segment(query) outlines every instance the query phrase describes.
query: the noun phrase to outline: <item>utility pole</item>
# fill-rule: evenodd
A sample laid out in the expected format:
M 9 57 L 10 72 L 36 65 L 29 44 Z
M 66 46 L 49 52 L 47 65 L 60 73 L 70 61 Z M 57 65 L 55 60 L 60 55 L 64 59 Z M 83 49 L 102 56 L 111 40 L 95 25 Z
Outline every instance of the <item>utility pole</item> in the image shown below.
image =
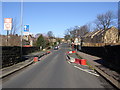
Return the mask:
M 23 36 L 22 38 L 23 34 L 23 31 L 22 33 L 23 27 L 23 0 L 21 0 L 21 17 L 20 18 L 21 22 L 21 26 L 20 24 L 21 28 L 21 61 L 22 59 L 22 40 Z
M 8 43 L 9 45 L 8 41 L 8 38 L 9 32 L 7 29 L 7 46 L 9 46 Z

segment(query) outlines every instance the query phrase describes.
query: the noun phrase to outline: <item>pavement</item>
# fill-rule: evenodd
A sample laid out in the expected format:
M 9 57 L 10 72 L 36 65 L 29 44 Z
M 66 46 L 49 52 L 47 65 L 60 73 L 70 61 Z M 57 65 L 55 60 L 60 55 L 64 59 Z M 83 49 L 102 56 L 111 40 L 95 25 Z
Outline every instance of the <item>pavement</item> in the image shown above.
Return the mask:
M 111 83 L 119 89 L 120 89 L 120 74 L 102 65 L 102 63 L 104 63 L 102 59 L 98 57 L 94 56 L 81 52 L 78 51 L 77 54 L 88 61 L 97 72 L 105 78 Z
M 103 90 L 106 90 L 106 88 L 111 90 L 113 87 L 105 80 L 101 77 L 102 76 L 97 77 L 88 73 L 82 71 L 77 68 L 76 68 L 72 65 L 67 63 L 66 58 L 66 54 L 64 54 L 68 51 L 68 47 L 67 44 L 62 44 L 64 45 L 60 45 L 60 49 L 59 50 L 55 50 L 50 54 L 45 57 L 42 58 L 39 62 L 31 64 L 30 66 L 26 68 L 19 71 L 19 72 L 2 79 L 2 84 L 3 90 L 6 88 L 92 88 L 94 89 L 99 88 L 103 88 Z M 115 90 L 114 88 L 113 90 Z
M 3 71 L 1 72 L 0 73 L 0 78 L 6 77 L 7 76 L 25 67 L 32 64 L 34 62 L 33 59 L 34 56 L 38 56 L 39 57 L 44 56 L 45 53 L 46 55 L 46 51 L 41 51 L 37 52 L 34 52 L 27 55 L 22 56 L 25 57 L 23 58 L 28 60 L 26 60 L 21 62 L 13 65 L 12 66 L 1 69 L 0 71 Z

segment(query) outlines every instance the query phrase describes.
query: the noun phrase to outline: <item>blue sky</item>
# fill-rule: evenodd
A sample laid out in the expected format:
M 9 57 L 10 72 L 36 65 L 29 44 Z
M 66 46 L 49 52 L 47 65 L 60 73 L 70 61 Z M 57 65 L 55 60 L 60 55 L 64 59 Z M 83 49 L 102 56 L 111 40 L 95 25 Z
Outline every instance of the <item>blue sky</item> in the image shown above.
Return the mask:
M 46 33 L 49 31 L 53 31 L 54 35 L 58 37 L 63 37 L 64 35 L 65 30 L 68 28 L 76 26 L 76 25 L 81 26 L 88 23 L 93 22 L 98 14 L 104 13 L 108 11 L 109 10 L 114 11 L 112 12 L 116 13 L 118 9 L 118 3 L 116 2 L 24 2 L 23 22 L 23 25 L 28 24 L 30 25 L 30 32 L 34 34 L 41 33 Z M 3 11 L 2 12 L 3 18 L 10 18 L 17 19 L 18 25 L 20 24 L 20 3 L 18 2 L 4 2 L 2 8 Z M 4 34 L 7 32 L 3 30 L 2 33 Z M 20 31 L 19 29 L 18 34 Z

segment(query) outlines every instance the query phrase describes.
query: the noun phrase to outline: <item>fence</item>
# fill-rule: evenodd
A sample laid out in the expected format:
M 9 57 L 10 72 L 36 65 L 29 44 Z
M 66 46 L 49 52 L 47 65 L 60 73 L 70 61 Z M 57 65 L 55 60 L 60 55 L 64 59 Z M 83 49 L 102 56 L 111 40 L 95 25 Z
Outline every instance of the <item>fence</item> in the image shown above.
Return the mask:
M 22 61 L 25 59 L 22 59 L 22 56 L 35 51 L 39 50 L 39 48 L 37 47 L 22 47 L 22 48 L 18 46 L 9 47 L 11 46 L 7 47 L 8 46 L 2 46 L 4 47 L 0 47 L 1 48 L 2 48 L 2 54 L 1 52 L 2 57 L 2 61 L 1 60 L 0 62 L 2 62 L 2 65 L 0 68 L 6 67 L 17 63 Z
M 85 46 L 81 47 L 81 50 L 79 51 L 83 51 L 82 52 L 90 54 L 96 56 L 100 57 L 106 62 L 108 66 L 115 67 L 117 70 L 118 68 L 116 67 L 119 67 L 120 69 L 120 45 L 116 45 L 110 46 L 112 45 L 109 45 L 105 46 L 97 47 L 93 47 Z M 77 49 L 79 50 L 78 46 Z
M 120 43 L 83 43 L 82 47 L 83 46 L 86 46 L 97 47 L 110 45 L 120 45 Z

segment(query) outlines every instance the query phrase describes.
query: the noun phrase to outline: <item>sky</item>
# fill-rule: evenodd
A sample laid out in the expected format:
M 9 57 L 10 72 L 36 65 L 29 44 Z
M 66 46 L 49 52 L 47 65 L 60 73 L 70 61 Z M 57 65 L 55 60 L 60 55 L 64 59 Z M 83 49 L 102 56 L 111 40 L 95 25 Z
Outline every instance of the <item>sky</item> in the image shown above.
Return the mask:
M 35 34 L 40 33 L 46 34 L 48 31 L 52 31 L 55 36 L 58 37 L 63 37 L 66 29 L 70 28 L 71 27 L 77 26 L 81 26 L 85 24 L 93 22 L 96 18 L 97 15 L 100 14 L 104 13 L 110 10 L 110 11 L 114 11 L 112 12 L 117 13 L 118 7 L 118 3 L 116 2 L 24 2 L 23 5 L 23 25 L 29 24 L 29 29 L 31 33 Z M 20 26 L 21 16 L 21 11 L 20 13 L 21 7 L 21 3 L 19 2 L 3 2 L 2 5 L 2 20 L 3 22 L 4 18 L 13 18 L 13 20 L 17 19 L 18 26 Z M 2 30 L 2 34 L 6 34 L 6 31 L 4 30 Z M 20 32 L 20 28 L 18 32 L 19 34 Z

